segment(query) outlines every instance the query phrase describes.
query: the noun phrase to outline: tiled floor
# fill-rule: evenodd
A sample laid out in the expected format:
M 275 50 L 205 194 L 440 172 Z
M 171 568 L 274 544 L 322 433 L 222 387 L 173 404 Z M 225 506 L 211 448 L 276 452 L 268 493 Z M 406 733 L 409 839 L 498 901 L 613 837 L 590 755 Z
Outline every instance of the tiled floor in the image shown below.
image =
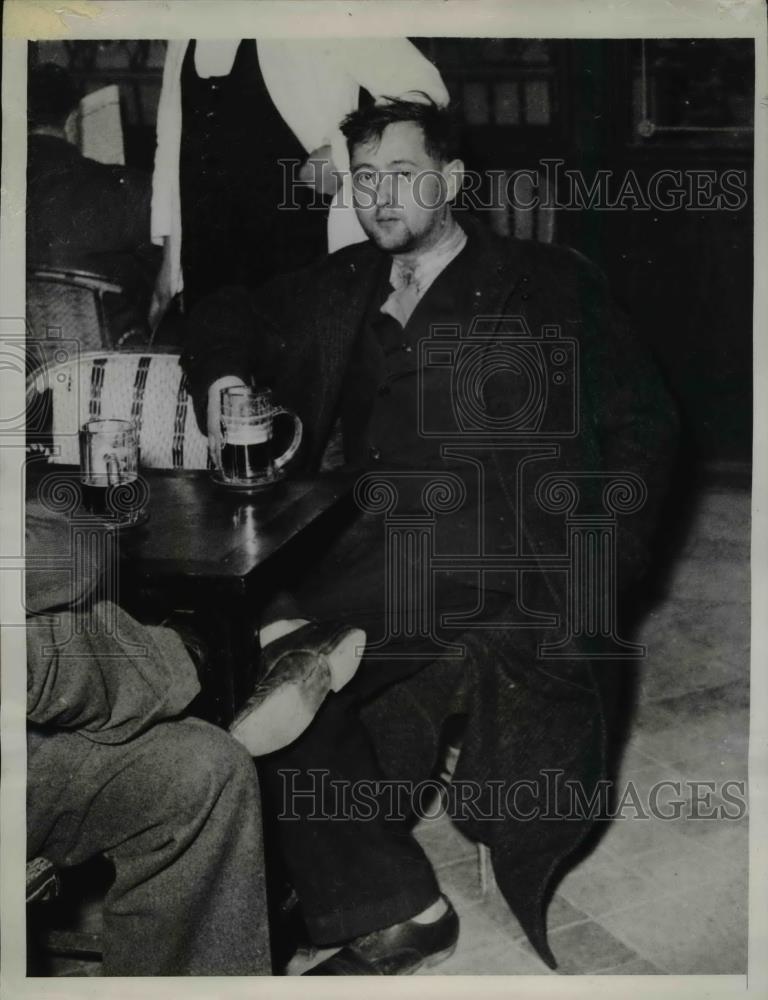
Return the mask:
M 746 782 L 749 690 L 749 545 L 750 503 L 747 491 L 714 488 L 701 495 L 688 537 L 660 601 L 641 626 L 639 641 L 647 645 L 638 713 L 621 771 L 620 788 L 632 780 L 642 803 L 656 782 L 679 780 L 686 811 L 679 819 L 637 819 L 632 808 L 611 825 L 593 853 L 564 878 L 549 909 L 549 938 L 562 974 L 738 974 L 747 971 L 747 820 L 689 818 L 692 780 L 715 782 L 718 790 L 727 779 Z M 440 882 L 459 912 L 463 929 L 455 955 L 428 974 L 554 974 L 536 957 L 493 883 L 485 896 L 481 894 L 477 853 L 445 819 L 422 822 L 417 834 L 437 869 Z M 732 814 L 739 810 L 716 794 L 699 807 L 701 814 L 723 805 Z M 669 787 L 658 796 L 662 811 L 673 813 L 677 790 Z
M 641 804 L 658 781 L 680 781 L 688 812 L 691 794 L 687 780 L 716 782 L 719 791 L 726 780 L 747 781 L 749 642 L 749 547 L 750 503 L 747 491 L 712 488 L 701 495 L 684 547 L 676 561 L 664 594 L 642 624 L 638 639 L 647 645 L 637 718 L 622 764 L 620 788 L 633 781 Z M 626 819 L 613 822 L 592 854 L 563 879 L 549 909 L 549 937 L 562 974 L 737 974 L 746 972 L 747 819 L 636 819 L 629 808 Z M 461 919 L 461 937 L 454 956 L 427 974 L 553 974 L 533 952 L 491 879 L 485 895 L 481 890 L 478 851 L 445 818 L 422 822 L 416 831 Z M 658 796 L 662 809 L 673 810 L 674 789 Z M 717 794 L 704 807 L 736 808 Z M 69 966 L 62 974 L 92 974 L 99 969 Z M 312 963 L 298 960 L 290 971 L 297 974 Z

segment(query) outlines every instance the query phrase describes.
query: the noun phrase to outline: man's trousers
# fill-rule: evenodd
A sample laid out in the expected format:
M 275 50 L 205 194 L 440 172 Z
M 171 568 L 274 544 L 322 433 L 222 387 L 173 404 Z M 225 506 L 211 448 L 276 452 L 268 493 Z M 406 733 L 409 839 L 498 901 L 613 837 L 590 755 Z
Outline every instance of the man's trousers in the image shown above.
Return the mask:
M 31 734 L 28 768 L 28 857 L 43 855 L 59 866 L 75 865 L 101 854 L 113 863 L 115 876 L 104 903 L 103 974 L 115 976 L 174 975 L 254 975 L 270 973 L 259 795 L 253 761 L 228 734 L 197 719 L 161 723 L 120 746 L 93 742 L 75 733 Z
M 424 664 L 415 660 L 384 664 L 363 660 L 355 678 L 339 694 L 331 694 L 306 732 L 288 748 L 259 760 L 259 770 L 271 817 L 277 816 L 277 834 L 289 877 L 301 902 L 303 916 L 313 943 L 321 946 L 339 943 L 380 928 L 404 921 L 424 910 L 438 898 L 439 887 L 428 858 L 410 832 L 413 816 L 409 781 L 396 782 L 382 771 L 368 727 L 360 716 L 361 707 L 375 693 L 420 671 Z M 439 745 L 441 719 L 448 715 L 461 672 L 461 663 L 456 661 L 440 671 L 444 683 L 417 704 L 408 693 L 400 720 L 393 720 L 393 731 L 399 725 L 408 727 L 408 741 L 418 740 L 423 747 L 421 769 L 426 775 L 433 769 L 435 748 Z
M 395 787 L 392 782 L 426 778 L 436 770 L 443 723 L 456 711 L 457 697 L 467 667 L 461 658 L 435 658 L 434 646 L 422 636 L 392 636 L 385 659 L 365 655 L 353 680 L 340 692 L 330 695 L 305 733 L 290 746 L 258 761 L 269 817 L 277 816 L 277 834 L 289 877 L 301 902 L 303 917 L 315 945 L 332 945 L 408 919 L 428 908 L 439 896 L 439 886 L 427 856 L 410 833 L 414 818 L 408 784 Z M 337 620 L 366 631 L 369 648 L 386 636 L 385 592 L 388 578 L 382 541 L 383 527 L 374 517 L 361 517 L 339 537 L 332 538 L 319 562 L 286 583 L 285 591 L 264 614 L 262 622 L 295 617 Z M 395 771 L 385 773 L 377 756 L 374 738 L 364 717 L 365 705 L 387 690 L 390 703 L 400 705 L 388 717 L 383 742 L 409 748 L 409 759 L 401 759 Z M 448 579 L 434 597 L 439 609 L 471 610 L 477 595 Z M 418 617 L 419 606 L 408 609 L 411 619 Z M 487 603 L 494 610 L 500 602 L 498 595 Z

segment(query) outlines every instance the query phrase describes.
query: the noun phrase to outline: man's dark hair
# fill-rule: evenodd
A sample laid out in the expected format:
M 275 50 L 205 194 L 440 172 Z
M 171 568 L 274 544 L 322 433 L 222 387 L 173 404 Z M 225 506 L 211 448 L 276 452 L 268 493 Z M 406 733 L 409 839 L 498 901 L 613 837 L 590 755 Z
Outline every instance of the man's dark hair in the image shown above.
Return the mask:
M 355 146 L 372 141 L 379 141 L 384 131 L 389 125 L 402 122 L 412 122 L 422 129 L 426 151 L 434 159 L 445 164 L 459 156 L 459 129 L 456 117 L 451 109 L 439 106 L 423 92 L 418 91 L 419 100 L 385 97 L 381 99 L 382 103 L 371 104 L 347 115 L 341 123 L 340 128 L 347 141 L 350 154 Z
M 65 68 L 52 63 L 44 63 L 30 69 L 28 77 L 28 102 L 27 111 L 28 123 L 30 127 L 46 126 L 63 127 L 68 116 L 78 104 L 82 95 L 82 91 Z

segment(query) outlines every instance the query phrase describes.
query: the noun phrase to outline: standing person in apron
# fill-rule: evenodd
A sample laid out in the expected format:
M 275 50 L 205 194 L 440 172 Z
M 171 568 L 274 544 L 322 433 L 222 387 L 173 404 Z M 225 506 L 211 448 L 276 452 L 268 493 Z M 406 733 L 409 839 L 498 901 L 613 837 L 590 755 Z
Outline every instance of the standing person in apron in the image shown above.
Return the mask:
M 302 161 L 307 154 L 275 108 L 261 72 L 254 43 L 240 41 L 231 71 L 225 76 L 200 77 L 195 67 L 195 40 L 187 47 L 181 74 L 182 130 L 179 163 L 183 242 L 181 249 L 185 312 L 204 296 L 227 284 L 256 288 L 271 277 L 308 264 L 325 251 L 325 213 L 305 210 L 314 199 L 316 209 L 323 206 L 308 186 L 296 187 L 292 200 L 301 210 L 283 208 L 285 180 L 279 160 Z
M 183 290 L 182 307 L 185 314 L 200 298 L 226 284 L 256 288 L 274 275 L 296 270 L 323 253 L 365 239 L 355 217 L 348 188 L 346 147 L 337 126 L 343 117 L 358 106 L 361 87 L 375 98 L 420 90 L 440 104 L 448 103 L 448 94 L 436 68 L 405 38 L 394 39 L 169 41 L 157 119 L 158 139 L 153 180 L 152 239 L 164 247 L 164 258 L 151 304 L 150 324 L 155 330 L 172 299 Z

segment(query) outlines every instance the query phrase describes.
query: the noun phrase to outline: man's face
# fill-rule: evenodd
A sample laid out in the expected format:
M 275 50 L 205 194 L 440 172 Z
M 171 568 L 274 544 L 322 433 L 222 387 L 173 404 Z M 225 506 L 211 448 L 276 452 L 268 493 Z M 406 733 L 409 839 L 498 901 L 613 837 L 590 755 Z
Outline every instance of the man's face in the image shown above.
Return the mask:
M 358 145 L 352 150 L 351 159 L 356 212 L 364 231 L 379 248 L 390 253 L 403 253 L 426 250 L 437 242 L 448 214 L 448 198 L 454 196 L 452 171 L 457 161 L 444 165 L 426 153 L 422 128 L 414 122 L 399 122 L 386 126 L 380 139 Z

